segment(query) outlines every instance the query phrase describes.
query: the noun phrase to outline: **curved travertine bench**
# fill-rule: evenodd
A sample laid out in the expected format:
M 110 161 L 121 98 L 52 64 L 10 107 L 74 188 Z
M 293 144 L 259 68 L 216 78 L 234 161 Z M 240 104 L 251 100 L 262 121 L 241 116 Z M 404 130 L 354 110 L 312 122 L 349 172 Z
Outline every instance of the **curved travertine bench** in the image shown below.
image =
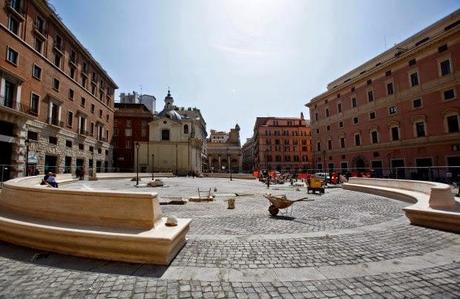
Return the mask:
M 343 188 L 345 189 L 369 193 L 396 199 L 406 201 L 414 204 L 403 209 L 411 224 L 460 233 L 460 204 L 456 202 L 452 193 L 449 185 L 435 182 L 388 179 L 366 178 L 359 178 L 351 177 L 349 182 L 343 184 Z
M 40 177 L 28 177 L 14 179 L 4 183 L 0 198 L 0 239 L 15 244 L 73 255 L 130 262 L 160 264 L 167 265 L 184 245 L 186 240 L 185 236 L 189 229 L 190 219 L 178 219 L 178 225 L 171 227 L 165 225 L 166 217 L 161 218 L 161 211 L 156 193 L 140 193 L 101 191 L 71 190 L 63 190 L 39 185 Z M 61 182 L 73 179 L 58 176 L 57 180 Z

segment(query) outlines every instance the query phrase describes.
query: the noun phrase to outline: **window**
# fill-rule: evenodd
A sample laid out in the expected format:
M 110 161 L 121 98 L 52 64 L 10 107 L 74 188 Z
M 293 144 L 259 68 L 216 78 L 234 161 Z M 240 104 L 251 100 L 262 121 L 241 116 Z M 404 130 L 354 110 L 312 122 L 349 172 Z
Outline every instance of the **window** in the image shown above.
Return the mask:
M 425 129 L 425 123 L 423 121 L 419 121 L 415 123 L 416 137 L 422 137 L 426 136 Z
M 49 136 L 49 143 L 52 144 L 57 145 L 57 137 L 53 136 Z
M 103 112 L 100 108 L 99 113 L 99 117 L 102 118 L 103 116 Z
M 73 113 L 70 111 L 69 110 L 67 117 L 67 126 L 70 128 L 72 128 L 73 122 Z
M 342 111 L 342 104 L 340 103 L 337 104 L 338 113 L 341 113 Z
M 60 83 L 60 81 L 58 79 L 54 78 L 53 81 L 53 88 L 55 91 L 59 91 Z
M 189 128 L 187 124 L 185 125 L 184 126 L 184 134 L 188 134 L 189 132 Z
M 341 136 L 340 141 L 341 148 L 345 148 L 345 139 L 346 138 L 342 137 Z
M 58 67 L 59 69 L 61 65 L 61 63 L 62 58 L 61 54 L 56 52 L 54 58 L 54 65 Z
M 371 140 L 372 144 L 377 144 L 378 142 L 378 132 L 375 130 L 371 132 Z
M 360 134 L 355 134 L 355 144 L 356 146 L 360 146 L 361 145 Z
M 8 47 L 7 52 L 7 61 L 15 65 L 17 65 L 18 61 L 18 52 Z
M 455 98 L 455 94 L 454 89 L 450 89 L 443 92 L 444 101 L 445 100 L 450 100 Z
M 390 115 L 398 113 L 397 112 L 397 108 L 396 106 L 393 106 L 389 107 L 389 113 Z
M 66 147 L 72 148 L 72 144 L 73 145 L 71 140 L 66 140 Z
M 358 117 L 354 117 L 353 119 L 353 123 L 356 124 L 358 124 L 359 120 Z
M 316 111 L 315 116 L 315 120 L 318 121 L 318 113 Z
M 343 121 L 340 121 L 339 124 L 339 128 L 343 128 Z
M 84 61 L 82 69 L 83 73 L 87 74 L 88 72 L 88 64 L 85 62 Z
M 79 144 L 79 150 L 84 150 L 84 144 L 80 143 Z
M 368 79 L 367 81 L 367 85 L 371 85 L 372 83 L 372 79 Z
M 329 125 L 326 127 L 327 131 L 330 131 L 330 126 Z
M 388 76 L 386 77 L 391 76 L 392 72 L 393 71 L 389 70 L 385 72 L 385 76 Z
M 94 151 L 94 147 L 93 146 L 89 146 L 89 150 L 92 154 Z M 91 164 L 91 163 L 90 162 L 90 164 Z
M 75 50 L 71 50 L 70 61 L 71 63 L 76 64 L 77 61 L 76 54 Z
M 32 70 L 32 76 L 36 79 L 40 80 L 41 78 L 41 71 L 42 71 L 40 67 L 34 64 Z
M 325 111 L 326 117 L 329 117 L 329 110 L 327 107 Z
M 317 142 L 317 151 L 320 151 L 321 150 L 321 146 L 320 142 Z
M 70 67 L 70 77 L 75 80 L 75 69 L 76 71 L 75 67 Z
M 413 102 L 413 107 L 414 109 L 419 108 L 423 107 L 422 106 L 422 99 L 420 98 L 416 98 L 418 99 L 414 99 Z
M 419 85 L 419 82 L 418 73 L 416 72 L 410 74 L 410 79 L 411 87 L 413 87 Z
M 86 88 L 87 78 L 84 76 L 82 76 L 82 85 L 85 89 Z
M 19 31 L 19 23 L 14 17 L 10 16 L 8 20 L 8 29 L 13 33 L 16 35 L 18 35 Z
M 74 99 L 74 90 L 73 89 L 69 89 L 69 99 L 72 100 Z
M 35 29 L 41 33 L 44 34 L 45 28 L 45 22 L 43 18 L 39 16 L 37 16 L 35 20 L 34 25 Z
M 373 93 L 373 91 L 368 91 L 368 100 L 369 102 L 373 102 L 374 98 Z
M 357 107 L 357 103 L 356 98 L 352 98 L 352 106 L 353 108 Z
M 90 135 L 93 136 L 94 136 L 94 124 L 95 123 L 91 122 L 90 127 Z
M 440 66 L 441 76 L 445 76 L 451 73 L 450 60 L 448 59 L 441 62 L 440 61 Z
M 453 133 L 460 132 L 460 129 L 458 115 L 451 115 L 446 118 L 447 122 L 448 133 Z
M 56 35 L 54 43 L 54 47 L 60 50 L 64 49 L 63 48 L 63 42 L 62 38 L 58 35 Z
M 409 66 L 412 66 L 416 64 L 416 59 L 411 59 L 409 62 Z
M 109 122 L 110 116 L 109 118 L 109 114 L 107 114 L 106 117 L 106 121 Z
M 93 104 L 91 104 L 91 110 L 90 108 L 91 113 L 94 113 L 95 111 L 95 105 Z
M 91 84 L 91 94 L 96 95 L 96 85 L 95 84 Z
M 328 149 L 331 150 L 332 150 L 332 142 L 329 138 L 328 143 Z
M 31 99 L 30 104 L 29 113 L 36 116 L 38 115 L 39 100 L 39 96 L 37 94 L 33 93 L 31 95 Z
M 392 141 L 396 141 L 400 139 L 399 132 L 399 127 L 395 126 L 391 128 L 391 133 Z
M 38 133 L 33 131 L 28 131 L 27 134 L 27 138 L 30 140 L 38 141 Z
M 438 48 L 438 52 L 441 53 L 447 50 L 448 48 L 447 44 L 445 44 L 443 45 Z
M 162 132 L 162 140 L 165 141 L 169 141 L 170 139 L 170 133 L 169 129 L 163 129 Z
M 34 48 L 37 52 L 42 53 L 43 47 L 43 42 L 40 38 L 36 37 L 34 41 Z
M 81 97 L 81 104 L 80 102 L 81 107 L 85 107 L 86 103 L 86 99 L 83 97 Z
M 393 95 L 394 93 L 393 83 L 391 82 L 389 83 L 387 83 L 387 95 Z

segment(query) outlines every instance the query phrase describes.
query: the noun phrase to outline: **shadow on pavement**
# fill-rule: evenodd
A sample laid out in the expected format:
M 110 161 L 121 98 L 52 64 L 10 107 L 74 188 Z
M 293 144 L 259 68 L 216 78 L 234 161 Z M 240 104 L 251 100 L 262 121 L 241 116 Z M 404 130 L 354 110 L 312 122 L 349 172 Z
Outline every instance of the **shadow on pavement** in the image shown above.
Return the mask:
M 160 278 L 168 268 L 168 266 L 161 266 L 146 264 L 139 264 L 111 261 L 107 261 L 89 258 L 77 257 L 50 252 L 14 245 L 0 241 L 0 257 L 34 265 L 50 267 L 69 270 L 95 272 L 99 273 L 114 274 L 145 277 Z

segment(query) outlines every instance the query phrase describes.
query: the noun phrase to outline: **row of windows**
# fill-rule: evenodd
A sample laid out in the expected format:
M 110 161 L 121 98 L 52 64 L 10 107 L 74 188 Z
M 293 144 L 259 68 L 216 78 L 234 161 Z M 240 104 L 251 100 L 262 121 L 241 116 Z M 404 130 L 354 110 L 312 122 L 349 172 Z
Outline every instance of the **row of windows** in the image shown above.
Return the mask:
M 277 131 L 273 131 L 273 136 L 310 136 L 304 131 L 291 131 L 291 134 L 289 134 L 289 131 L 285 130 L 281 131 L 275 130 Z M 268 130 L 266 130 L 265 133 L 266 136 L 272 136 L 272 131 Z
M 110 96 L 113 92 L 109 86 L 107 86 L 103 79 L 94 70 L 92 73 L 90 90 L 88 86 L 89 64 L 85 61 L 83 61 L 81 67 L 81 84 L 84 88 L 89 90 L 96 98 L 99 92 L 99 100 L 104 101 L 105 94 L 107 94 L 107 100 L 110 104 Z M 47 39 L 46 22 L 41 16 L 37 15 L 34 21 L 34 41 L 33 48 L 42 55 L 44 55 L 44 46 Z M 65 49 L 64 40 L 59 34 L 56 34 L 53 39 L 53 64 L 62 70 L 63 68 L 64 53 Z M 77 52 L 73 49 L 71 49 L 69 55 L 69 71 L 68 75 L 74 80 L 77 81 L 78 58 Z M 13 13 L 8 16 L 8 30 L 19 37 L 20 33 L 20 27 L 23 20 Z M 16 65 L 18 61 L 18 52 L 12 49 L 8 52 L 8 61 Z M 16 12 L 16 8 L 21 7 L 20 11 L 22 11 L 23 2 L 19 0 L 16 0 L 12 2 L 18 1 L 20 4 L 15 7 L 10 3 L 10 7 Z
M 297 140 L 293 140 L 285 139 L 284 142 L 285 145 L 290 145 L 288 144 L 297 145 L 299 144 L 299 141 Z M 279 145 L 281 144 L 281 141 L 279 139 L 275 139 L 274 142 L 274 144 Z M 302 145 L 306 145 L 307 144 L 307 140 L 306 139 L 302 139 L 301 142 Z M 271 141 L 273 141 L 270 139 L 266 139 L 265 142 L 265 144 L 269 144 L 268 145 L 272 143 Z
M 451 74 L 453 69 L 451 59 L 447 58 L 439 61 L 439 76 L 443 77 Z M 421 83 L 418 71 L 410 71 L 409 74 L 409 83 L 411 87 L 417 86 Z M 393 82 L 386 82 L 386 95 L 389 96 L 395 94 L 395 87 Z M 369 103 L 375 101 L 375 96 L 373 90 L 367 90 L 367 102 Z M 351 108 L 356 108 L 358 105 L 356 96 L 351 96 Z M 324 111 L 325 118 L 331 116 L 331 111 L 326 107 Z M 343 112 L 342 103 L 337 103 L 337 113 Z M 319 116 L 318 112 L 315 112 L 315 120 L 319 120 Z M 449 98 L 444 97 L 445 100 Z M 354 92 L 354 89 L 351 91 Z M 337 95 L 340 97 L 340 94 Z M 325 102 L 327 103 L 327 99 Z
M 298 147 L 294 145 L 295 146 L 283 145 L 285 146 L 278 145 L 272 146 L 270 145 L 266 147 L 267 150 L 271 152 L 272 151 L 278 151 L 276 152 L 283 151 L 291 151 L 292 148 L 292 152 L 296 152 L 299 150 L 304 151 L 304 152 L 308 151 L 308 147 L 306 146 Z
M 456 96 L 455 89 L 450 89 L 443 91 L 443 98 L 445 101 L 452 100 L 456 99 Z M 412 101 L 412 109 L 417 109 L 422 108 L 423 104 L 422 98 L 417 98 L 413 100 Z M 394 115 L 399 112 L 398 106 L 392 106 L 388 107 L 388 115 Z M 369 120 L 371 120 L 376 119 L 377 115 L 375 111 L 371 111 L 368 115 Z M 359 118 L 360 117 L 356 116 L 352 118 L 353 124 L 359 124 Z M 339 128 L 343 128 L 344 126 L 343 120 L 338 123 Z M 330 129 L 330 125 L 325 126 L 328 132 Z M 319 134 L 319 129 L 317 129 L 315 133 Z
M 446 116 L 445 121 L 447 128 L 446 128 L 448 133 L 456 133 L 460 132 L 460 118 L 458 114 L 452 114 Z M 425 121 L 421 120 L 413 122 L 414 133 L 414 137 L 418 138 L 427 136 L 427 130 Z M 397 141 L 401 140 L 400 131 L 399 126 L 392 126 L 390 129 L 390 141 Z M 370 144 L 377 144 L 381 142 L 378 130 L 372 130 L 370 133 Z M 361 134 L 357 133 L 354 136 L 354 146 L 358 146 L 362 145 Z M 340 148 L 346 148 L 345 137 L 340 137 L 339 142 Z M 327 142 L 327 149 L 332 151 L 333 147 L 331 138 Z M 317 142 L 317 146 L 316 150 L 321 152 L 321 142 Z
M 275 162 L 308 162 L 308 156 L 305 155 L 301 156 L 295 155 L 293 156 L 285 155 L 283 160 L 283 156 L 279 155 L 275 155 L 274 158 Z M 271 155 L 267 155 L 266 160 L 267 158 L 267 162 L 273 162 L 273 156 Z
M 27 134 L 27 139 L 30 141 L 38 141 L 39 137 L 39 133 L 34 131 L 28 131 Z M 57 145 L 59 140 L 59 138 L 55 136 L 48 136 L 48 143 L 52 145 Z M 65 146 L 68 148 L 73 148 L 73 144 L 72 140 L 65 139 Z M 79 150 L 84 151 L 85 147 L 83 143 L 79 143 L 78 146 Z M 91 152 L 94 152 L 94 146 L 88 146 L 88 150 Z M 98 154 L 102 154 L 102 148 L 98 147 L 97 150 Z M 109 154 L 109 150 L 105 150 L 105 155 Z

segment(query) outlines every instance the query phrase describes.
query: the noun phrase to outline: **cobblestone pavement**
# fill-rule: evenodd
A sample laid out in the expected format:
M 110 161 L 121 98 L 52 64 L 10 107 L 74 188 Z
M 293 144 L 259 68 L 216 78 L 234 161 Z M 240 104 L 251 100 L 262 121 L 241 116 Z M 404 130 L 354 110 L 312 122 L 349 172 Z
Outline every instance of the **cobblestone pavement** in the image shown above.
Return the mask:
M 191 203 L 181 206 L 161 206 L 164 214 L 193 218 L 188 242 L 169 267 L 123 263 L 73 257 L 34 250 L 0 242 L 0 298 L 460 298 L 460 235 L 408 225 L 401 209 L 408 204 L 377 196 L 338 189 L 329 189 L 324 196 L 308 195 L 315 201 L 295 203 L 292 215 L 274 218 L 268 216 L 268 201 L 261 196 L 268 191 L 262 184 L 252 181 L 209 179 L 164 179 L 169 187 L 153 190 L 164 197 L 196 195 L 196 189 L 218 188 L 216 201 L 211 203 Z M 81 182 L 62 187 L 73 188 L 122 190 L 128 188 L 138 191 L 153 191 L 146 188 L 133 188 L 130 180 Z M 286 193 L 292 199 L 303 197 L 305 193 L 284 186 L 269 191 L 276 194 Z M 235 210 L 226 210 L 227 193 L 238 193 Z

